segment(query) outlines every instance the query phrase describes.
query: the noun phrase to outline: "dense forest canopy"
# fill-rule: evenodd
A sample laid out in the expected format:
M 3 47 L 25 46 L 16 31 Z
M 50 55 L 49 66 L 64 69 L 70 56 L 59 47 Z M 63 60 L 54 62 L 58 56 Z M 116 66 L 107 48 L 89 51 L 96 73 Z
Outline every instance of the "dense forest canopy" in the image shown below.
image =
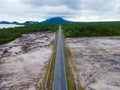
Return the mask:
M 120 36 L 120 22 L 93 22 L 89 23 L 85 22 L 87 23 L 74 23 L 62 24 L 62 28 L 64 33 L 67 37 L 87 37 L 108 36 Z M 36 24 L 32 25 L 27 25 L 23 27 L 8 28 L 4 29 L 6 28 L 0 30 L 0 44 L 3 44 L 11 41 L 19 37 L 23 34 L 31 33 L 36 32 L 47 31 L 54 32 L 58 30 L 58 26 L 60 25 L 57 24 Z

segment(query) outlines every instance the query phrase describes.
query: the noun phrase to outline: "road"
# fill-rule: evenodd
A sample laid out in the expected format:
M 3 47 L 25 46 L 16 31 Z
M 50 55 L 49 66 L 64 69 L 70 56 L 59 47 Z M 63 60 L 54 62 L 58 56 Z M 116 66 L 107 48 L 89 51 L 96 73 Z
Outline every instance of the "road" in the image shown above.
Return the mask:
M 52 85 L 52 90 L 68 90 L 67 82 L 66 71 L 65 62 L 64 47 L 64 43 L 63 36 L 61 28 L 61 26 L 59 26 L 58 35 L 57 47 L 56 58 L 55 68 L 54 75 L 54 79 Z

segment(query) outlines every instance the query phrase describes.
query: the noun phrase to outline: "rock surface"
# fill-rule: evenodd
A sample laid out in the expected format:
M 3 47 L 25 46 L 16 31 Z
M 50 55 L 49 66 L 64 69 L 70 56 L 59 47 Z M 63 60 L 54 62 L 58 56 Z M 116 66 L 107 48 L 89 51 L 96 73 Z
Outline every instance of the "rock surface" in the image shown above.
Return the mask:
M 70 48 L 74 62 L 78 70 L 80 78 L 82 85 L 86 87 L 86 90 L 120 90 L 120 37 L 93 37 L 91 38 L 69 38 L 68 37 L 67 42 Z
M 43 76 L 46 70 L 46 64 L 51 56 L 52 52 L 52 48 L 55 36 L 55 34 L 54 33 L 44 32 L 45 33 L 41 32 L 39 33 L 27 34 L 21 35 L 23 36 L 7 44 L 3 45 L 0 46 L 0 90 L 37 90 L 37 87 L 39 83 L 43 80 Z

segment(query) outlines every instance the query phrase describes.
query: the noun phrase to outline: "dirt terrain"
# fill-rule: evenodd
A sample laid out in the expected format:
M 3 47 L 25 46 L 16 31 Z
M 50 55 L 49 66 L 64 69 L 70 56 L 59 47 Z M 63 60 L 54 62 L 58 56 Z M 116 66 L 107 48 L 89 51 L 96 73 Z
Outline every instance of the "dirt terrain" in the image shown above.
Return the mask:
M 44 75 L 44 74 L 46 71 L 46 64 L 50 58 L 52 53 L 52 48 L 55 36 L 55 34 L 54 33 L 44 32 L 38 32 L 40 33 L 27 34 L 21 35 L 23 36 L 7 44 L 3 45 L 0 46 L 0 90 L 36 90 L 39 83 L 42 82 Z
M 120 37 L 94 37 L 90 38 L 69 38 L 68 37 L 67 42 L 70 48 L 72 54 L 72 58 L 77 68 L 79 74 L 79 78 L 81 82 L 82 85 L 86 87 L 86 90 L 120 90 Z

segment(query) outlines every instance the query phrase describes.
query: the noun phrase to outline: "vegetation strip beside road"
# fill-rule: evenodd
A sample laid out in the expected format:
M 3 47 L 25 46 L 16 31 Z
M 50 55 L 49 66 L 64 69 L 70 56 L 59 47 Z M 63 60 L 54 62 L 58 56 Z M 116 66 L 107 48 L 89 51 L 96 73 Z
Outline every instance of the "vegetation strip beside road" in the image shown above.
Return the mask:
M 56 55 L 57 40 L 57 37 L 56 37 L 53 49 L 53 52 L 51 60 L 48 65 L 48 70 L 45 78 L 47 78 L 49 79 L 46 79 L 44 85 L 45 83 L 44 88 L 46 90 L 52 90 L 52 84 L 54 76 L 55 63 Z M 67 78 L 68 86 L 68 90 L 77 90 L 76 87 L 75 83 L 76 84 L 74 81 L 74 77 L 72 75 L 70 66 L 69 62 L 69 58 L 68 54 L 69 56 L 68 52 L 69 54 L 68 49 L 65 45 L 64 47 L 65 54 L 66 62 L 65 60 L 66 70 Z M 81 89 L 79 90 L 83 90 L 85 89 Z
M 65 58 L 66 62 L 65 60 L 66 70 L 67 78 L 68 86 L 68 90 L 76 90 L 76 86 L 74 82 L 73 75 L 72 77 L 71 69 L 69 63 L 69 61 L 68 56 L 69 58 L 68 53 L 65 41 L 66 39 L 65 40 L 65 35 L 63 33 L 64 39 L 64 48 Z
M 67 70 L 68 80 L 69 84 L 68 82 L 69 86 L 70 89 L 68 89 L 70 90 L 85 90 L 85 88 L 81 85 L 81 81 L 80 81 L 78 72 L 73 60 L 72 59 L 72 55 L 68 46 L 67 47 L 67 43 L 65 47 L 66 53 L 67 58 L 66 56 L 67 59 L 66 64 Z M 70 88 L 75 88 L 73 89 Z
M 72 55 L 69 47 L 66 42 L 65 42 L 65 47 L 64 45 L 65 50 L 64 48 L 65 52 L 66 62 L 66 67 L 67 77 L 69 90 L 84 90 L 86 89 L 82 86 L 80 81 L 78 72 L 73 60 L 72 59 Z M 66 37 L 65 33 L 63 33 L 64 35 L 64 42 L 65 40 L 66 41 Z
M 47 67 L 47 71 L 45 77 L 44 81 L 45 79 L 44 84 L 43 86 L 44 90 L 52 90 L 52 84 L 54 76 L 54 70 L 55 64 L 56 54 L 57 40 L 57 32 L 56 35 L 53 47 L 53 52 L 51 58 Z
M 68 90 L 76 90 L 75 87 L 76 89 L 74 82 L 71 71 L 70 72 L 70 67 L 67 54 L 67 52 L 65 49 L 66 61 L 66 70 L 67 78 L 68 86 Z M 66 49 L 66 47 L 64 48 Z

